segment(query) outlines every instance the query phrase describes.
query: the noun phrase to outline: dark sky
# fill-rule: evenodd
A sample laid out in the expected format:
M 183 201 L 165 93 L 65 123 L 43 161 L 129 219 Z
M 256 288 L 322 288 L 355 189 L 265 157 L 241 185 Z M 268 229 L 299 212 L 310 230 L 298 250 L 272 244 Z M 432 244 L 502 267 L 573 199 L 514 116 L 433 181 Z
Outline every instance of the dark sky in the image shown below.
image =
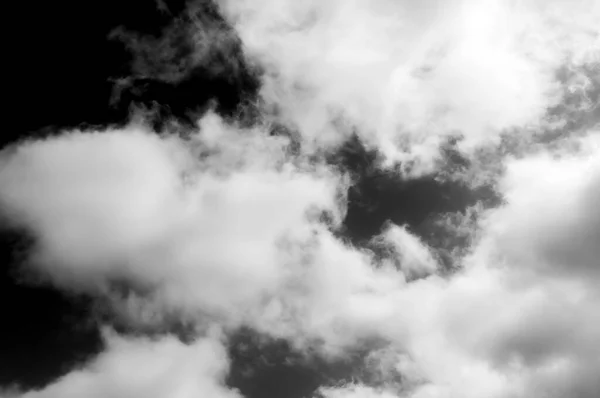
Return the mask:
M 246 65 L 239 54 L 232 58 L 224 57 L 220 67 L 186 66 L 186 43 L 173 38 L 166 44 L 161 38 L 166 28 L 177 32 L 178 24 L 185 27 L 184 1 L 168 1 L 169 10 L 159 9 L 153 1 L 130 0 L 74 1 L 36 1 L 16 2 L 3 11 L 4 20 L 17 26 L 8 40 L 9 48 L 3 52 L 10 71 L 5 78 L 3 93 L 8 104 L 4 109 L 3 146 L 27 137 L 52 135 L 66 128 L 122 125 L 128 121 L 132 107 L 156 107 L 153 119 L 156 129 L 162 129 L 165 121 L 175 119 L 183 123 L 191 123 L 212 101 L 216 101 L 218 113 L 224 116 L 235 115 L 240 104 L 256 99 L 260 72 Z M 1 236 L 0 312 L 2 321 L 0 331 L 0 385 L 18 384 L 27 388 L 40 387 L 68 371 L 101 349 L 97 327 L 98 315 L 87 297 L 67 297 L 53 289 L 19 282 L 20 261 L 29 241 L 24 234 L 4 229 Z M 437 214 L 461 210 L 474 203 L 476 196 L 482 196 L 456 184 L 439 183 L 431 179 L 404 181 L 391 174 L 374 170 L 375 155 L 354 140 L 333 156 L 354 174 L 356 182 L 349 192 L 350 206 L 341 233 L 357 244 L 365 244 L 389 220 L 399 224 L 407 223 L 410 229 L 433 241 L 432 220 Z M 282 364 L 291 351 L 283 343 L 274 342 L 265 346 L 253 343 L 250 332 L 241 333 L 235 341 L 245 340 L 253 349 L 243 352 L 232 342 L 233 369 L 229 381 L 249 397 L 300 397 L 310 393 L 320 384 L 349 377 L 349 363 L 332 364 L 299 362 L 291 365 Z M 183 65 L 175 71 L 159 67 L 163 56 L 167 62 Z M 154 51 L 160 43 L 169 51 L 176 49 L 180 52 L 166 55 Z M 206 21 L 215 21 L 219 18 L 207 7 L 205 11 Z M 127 40 L 150 45 L 145 49 L 143 44 L 133 51 Z M 252 376 L 244 376 L 244 368 L 253 368 Z M 242 51 L 233 45 L 232 53 Z

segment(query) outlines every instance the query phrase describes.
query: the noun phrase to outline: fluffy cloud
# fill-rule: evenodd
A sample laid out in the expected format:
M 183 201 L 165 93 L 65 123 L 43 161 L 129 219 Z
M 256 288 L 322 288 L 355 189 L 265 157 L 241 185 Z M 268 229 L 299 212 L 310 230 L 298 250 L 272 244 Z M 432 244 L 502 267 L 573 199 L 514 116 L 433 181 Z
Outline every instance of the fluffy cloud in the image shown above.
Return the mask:
M 597 131 L 590 129 L 574 148 L 509 159 L 496 187 L 506 202 L 498 208 L 483 211 L 468 254 L 455 259 L 463 268 L 452 275 L 440 275 L 432 249 L 402 226 L 391 225 L 374 241 L 391 250 L 384 259 L 350 245 L 332 232 L 344 217 L 346 177 L 323 161 L 291 153 L 288 138 L 267 135 L 260 127 L 242 129 L 209 113 L 187 137 L 157 135 L 141 124 L 103 132 L 75 131 L 40 140 L 27 140 L 0 153 L 0 209 L 5 220 L 35 237 L 27 268 L 41 282 L 110 300 L 116 314 L 134 326 L 162 326 L 174 317 L 192 325 L 199 338 L 189 345 L 168 337 L 155 340 L 107 336 L 107 350 L 83 368 L 72 372 L 42 390 L 11 394 L 29 398 L 92 396 L 235 397 L 240 395 L 222 386 L 228 363 L 221 339 L 205 336 L 214 326 L 228 332 L 244 326 L 327 356 L 343 356 L 348 350 L 374 340 L 381 343 L 366 364 L 381 374 L 376 386 L 358 384 L 320 389 L 324 397 L 491 398 L 558 397 L 593 398 L 600 390 L 596 373 L 600 367 L 598 266 L 600 234 L 600 144 Z M 353 131 L 392 160 L 417 159 L 426 171 L 445 136 L 458 132 L 465 136 L 462 149 L 494 140 L 505 129 L 537 124 L 560 94 L 555 70 L 566 62 L 574 65 L 595 62 L 600 14 L 597 2 L 468 0 L 291 2 L 221 1 L 221 7 L 242 38 L 246 54 L 266 68 L 262 96 L 275 111 L 266 115 L 295 129 L 303 146 L 335 147 Z
M 195 326 L 199 334 L 216 325 L 231 330 L 243 325 L 265 334 L 290 341 L 297 349 L 311 347 L 324 356 L 338 356 L 370 339 L 382 341 L 384 347 L 368 357 L 370 370 L 381 374 L 377 388 L 359 385 L 321 390 L 323 396 L 338 397 L 477 397 L 506 398 L 532 396 L 592 398 L 599 390 L 594 371 L 600 364 L 600 351 L 596 348 L 600 327 L 595 236 L 599 224 L 595 205 L 600 173 L 597 135 L 593 130 L 577 149 L 510 160 L 498 185 L 507 203 L 482 215 L 479 235 L 457 274 L 444 277 L 436 274 L 436 263 L 430 248 L 402 227 L 391 225 L 377 240 L 393 250 L 387 261 L 339 240 L 318 218 L 322 210 L 341 217 L 339 189 L 345 180 L 328 169 L 287 157 L 284 143 L 253 131 L 241 132 L 214 117 L 201 122 L 200 132 L 187 140 L 155 136 L 138 127 L 100 133 L 73 132 L 41 141 L 29 141 L 3 153 L 0 177 L 0 199 L 5 216 L 16 225 L 27 228 L 36 238 L 30 269 L 58 287 L 111 298 L 117 312 L 134 325 L 160 325 L 175 316 Z M 148 359 L 166 346 L 164 358 L 195 357 L 196 346 L 175 341 L 127 340 L 112 336 L 107 351 L 82 371 L 74 371 L 43 390 L 24 396 L 43 397 L 78 395 L 80 388 L 129 396 L 149 388 L 161 397 L 171 385 L 171 372 L 155 383 L 153 378 L 112 381 L 121 374 L 115 364 Z M 130 296 L 114 296 L 110 283 L 119 281 L 132 289 Z M 217 388 L 219 378 L 210 372 L 213 387 L 224 394 L 235 394 Z M 180 383 L 194 392 L 205 385 Z M 165 368 L 157 358 L 157 375 Z
M 135 288 L 155 294 L 164 305 L 203 311 L 211 315 L 226 316 L 238 322 L 249 309 L 256 307 L 279 287 L 289 270 L 279 265 L 284 252 L 282 240 L 294 236 L 305 240 L 321 210 L 336 212 L 337 180 L 324 172 L 303 172 L 292 164 L 266 168 L 254 157 L 258 152 L 244 149 L 223 137 L 228 149 L 221 155 L 211 143 L 217 133 L 211 131 L 203 148 L 214 151 L 207 166 L 193 161 L 192 154 L 179 139 L 158 137 L 139 126 L 124 130 L 95 133 L 74 132 L 50 139 L 23 143 L 11 152 L 5 151 L 0 176 L 0 195 L 5 215 L 13 222 L 31 231 L 37 240 L 31 260 L 36 271 L 59 287 L 106 295 L 114 281 L 132 283 Z M 260 153 L 267 165 L 272 150 Z M 203 145 L 202 138 L 196 137 L 195 147 Z
M 600 197 L 600 157 L 598 131 L 591 131 L 590 137 L 580 142 L 581 152 L 576 155 L 568 153 L 555 155 L 544 153 L 509 163 L 506 178 L 500 183 L 506 199 L 511 205 L 494 212 L 486 219 L 489 243 L 503 260 L 512 264 L 527 264 L 527 270 L 533 270 L 543 275 L 554 274 L 563 278 L 577 278 L 582 280 L 597 279 L 600 271 L 598 266 L 600 234 L 600 213 L 596 207 Z
M 404 274 L 410 277 L 417 277 L 429 275 L 433 273 L 437 270 L 438 266 L 437 260 L 431 250 L 416 236 L 410 233 L 406 228 L 391 224 L 374 240 L 379 244 L 392 250 L 391 259 L 395 260 Z
M 298 2 L 282 0 L 274 3 L 254 0 L 240 1 L 221 0 L 221 6 L 242 38 L 247 55 L 266 69 L 263 88 L 263 98 L 276 109 L 279 115 L 308 141 L 320 146 L 336 145 L 356 130 L 363 140 L 381 151 L 389 161 L 418 160 L 427 170 L 437 155 L 437 146 L 447 135 L 459 133 L 465 137 L 463 149 L 494 141 L 504 129 L 538 124 L 549 106 L 556 104 L 560 97 L 559 83 L 554 72 L 566 63 L 570 65 L 599 61 L 600 8 L 594 0 L 571 2 L 556 0 L 550 2 L 486 0 L 420 1 L 361 0 L 321 2 L 317 1 Z
M 600 297 L 597 285 L 598 260 L 597 249 L 599 221 L 596 208 L 600 154 L 596 132 L 591 131 L 578 150 L 554 154 L 543 153 L 508 162 L 506 172 L 499 185 L 506 199 L 505 205 L 487 211 L 481 222 L 480 238 L 463 261 L 464 269 L 446 280 L 433 275 L 403 286 L 398 294 L 391 296 L 395 302 L 391 317 L 376 329 L 392 342 L 380 355 L 383 374 L 401 376 L 402 383 L 384 381 L 378 388 L 356 385 L 321 391 L 327 397 L 384 397 L 393 394 L 404 397 L 524 397 L 528 396 L 592 398 L 600 389 L 596 375 L 600 362 L 600 352 L 596 343 L 600 337 L 600 318 L 597 313 Z
M 14 225 L 27 229 L 36 239 L 29 266 L 31 272 L 58 287 L 113 299 L 116 311 L 131 322 L 152 325 L 168 321 L 173 313 L 203 327 L 214 322 L 232 327 L 248 325 L 271 335 L 288 338 L 301 345 L 323 339 L 326 351 L 336 351 L 373 331 L 362 322 L 386 312 L 385 298 L 404 282 L 404 275 L 390 265 L 374 270 L 372 253 L 361 252 L 337 239 L 318 218 L 323 210 L 330 213 L 335 224 L 344 210 L 339 198 L 345 179 L 324 167 L 307 164 L 299 159 L 289 162 L 281 138 L 270 138 L 255 131 L 236 131 L 211 115 L 201 122 L 201 132 L 187 140 L 155 136 L 139 126 L 117 131 L 95 132 L 73 132 L 45 140 L 27 142 L 3 153 L 0 177 L 0 199 L 4 214 Z M 393 243 L 401 253 L 422 255 L 418 240 L 405 231 Z M 128 286 L 130 295 L 115 296 L 113 286 Z
M 158 340 L 142 339 L 126 339 L 107 332 L 106 337 L 107 349 L 92 361 L 81 368 L 71 372 L 44 389 L 23 393 L 20 398 L 77 398 L 81 397 L 98 398 L 104 397 L 125 398 L 189 398 L 203 396 L 209 396 L 219 398 L 237 398 L 241 396 L 237 391 L 228 389 L 224 384 L 229 365 L 229 360 L 225 349 L 217 337 L 207 337 L 186 345 L 171 337 L 164 337 Z

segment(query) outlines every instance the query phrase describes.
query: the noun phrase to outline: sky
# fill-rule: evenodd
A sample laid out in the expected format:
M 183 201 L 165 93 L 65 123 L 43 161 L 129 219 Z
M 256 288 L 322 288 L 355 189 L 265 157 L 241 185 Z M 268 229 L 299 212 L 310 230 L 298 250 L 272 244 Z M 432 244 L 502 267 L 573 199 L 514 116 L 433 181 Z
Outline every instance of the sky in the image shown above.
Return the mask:
M 600 392 L 600 250 L 600 3 L 594 0 L 307 0 L 216 0 L 107 2 L 37 2 L 10 6 L 9 13 L 21 26 L 9 40 L 8 104 L 0 151 L 0 398 L 464 398 L 596 398 Z

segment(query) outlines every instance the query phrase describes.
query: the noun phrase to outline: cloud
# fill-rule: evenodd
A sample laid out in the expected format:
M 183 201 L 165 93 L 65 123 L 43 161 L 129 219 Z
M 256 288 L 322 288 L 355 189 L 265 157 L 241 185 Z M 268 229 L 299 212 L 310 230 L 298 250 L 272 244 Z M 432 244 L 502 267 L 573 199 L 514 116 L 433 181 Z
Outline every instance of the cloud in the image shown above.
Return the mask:
M 161 301 L 179 308 L 189 306 L 213 314 L 230 317 L 237 322 L 250 307 L 254 307 L 280 284 L 287 271 L 279 266 L 278 242 L 288 236 L 309 234 L 319 210 L 336 211 L 337 180 L 324 172 L 303 172 L 292 164 L 266 168 L 254 156 L 260 152 L 238 146 L 224 134 L 219 135 L 228 146 L 215 149 L 216 132 L 207 133 L 206 148 L 214 152 L 207 166 L 197 162 L 181 140 L 156 136 L 139 126 L 120 131 L 94 132 L 73 132 L 43 141 L 26 142 L 3 154 L 0 176 L 0 196 L 4 212 L 14 223 L 29 230 L 37 240 L 30 260 L 34 269 L 58 287 L 97 294 L 108 294 L 113 282 L 129 282 L 143 291 L 151 291 L 162 297 Z M 267 151 L 261 153 L 266 165 L 273 150 L 266 145 Z M 239 144 L 244 145 L 248 140 L 240 138 Z
M 490 214 L 487 221 L 488 238 L 498 255 L 513 264 L 527 264 L 527 268 L 544 275 L 554 274 L 562 278 L 577 278 L 582 280 L 597 279 L 599 275 L 598 259 L 600 255 L 597 243 L 600 239 L 600 216 L 596 204 L 600 198 L 600 159 L 598 131 L 593 129 L 588 137 L 578 143 L 582 150 L 575 155 L 570 153 L 554 155 L 544 152 L 524 159 L 510 162 L 507 167 L 507 174 L 501 182 L 501 188 L 509 205 Z
M 211 2 L 203 0 L 189 3 L 184 10 L 173 10 L 177 15 L 162 31 L 158 38 L 152 35 L 144 35 L 121 26 L 111 32 L 108 38 L 121 41 L 132 54 L 131 75 L 135 78 L 150 78 L 174 84 L 186 79 L 195 70 L 215 78 L 226 75 L 238 77 L 243 72 L 239 52 L 239 41 L 232 30 L 222 19 Z M 168 6 L 162 1 L 157 1 L 157 9 L 172 16 Z
M 189 398 L 201 396 L 209 396 L 219 398 L 240 398 L 240 393 L 225 386 L 225 379 L 230 364 L 224 347 L 217 337 L 201 338 L 188 345 L 168 336 L 155 340 L 140 338 L 125 338 L 109 333 L 105 333 L 107 347 L 105 351 L 80 369 L 73 370 L 46 388 L 22 393 L 21 398 L 77 398 L 81 397 L 98 398 L 104 397 L 125 398 Z
M 390 223 L 385 230 L 380 235 L 375 238 L 375 244 L 393 251 L 387 258 L 391 258 L 407 277 L 420 277 L 429 275 L 436 272 L 438 268 L 438 262 L 431 249 L 416 236 L 410 233 L 405 226 L 401 227 Z
M 308 145 L 334 147 L 356 131 L 363 141 L 380 151 L 390 162 L 414 160 L 421 164 L 413 172 L 430 170 L 438 153 L 437 147 L 448 135 L 463 135 L 462 148 L 468 150 L 478 145 L 496 142 L 500 133 L 507 129 L 539 125 L 547 110 L 560 100 L 560 83 L 554 74 L 560 66 L 598 62 L 600 10 L 596 2 L 584 0 L 575 3 L 558 0 L 547 2 L 534 1 L 466 0 L 413 2 L 384 0 L 364 1 L 297 2 L 282 0 L 273 4 L 255 0 L 239 1 L 221 0 L 221 8 L 240 36 L 248 58 L 265 68 L 262 95 L 265 101 L 277 110 L 277 116 L 298 132 Z
M 114 304 L 116 313 L 135 325 L 160 325 L 178 316 L 202 329 L 216 322 L 230 328 L 246 325 L 276 337 L 288 338 L 302 346 L 323 340 L 324 351 L 336 352 L 365 335 L 370 328 L 359 325 L 365 318 L 374 317 L 386 308 L 377 308 L 383 297 L 404 281 L 404 276 L 391 267 L 375 272 L 371 253 L 358 251 L 337 239 L 319 217 L 326 211 L 334 224 L 341 222 L 344 177 L 324 166 L 289 158 L 281 137 L 269 137 L 257 131 L 239 131 L 211 115 L 200 121 L 200 132 L 186 140 L 154 135 L 141 126 L 102 132 L 69 132 L 47 140 L 25 142 L 3 153 L 0 175 L 0 201 L 4 215 L 16 226 L 27 229 L 35 239 L 28 266 L 30 274 L 61 289 L 107 298 Z M 355 331 L 347 333 L 338 328 L 350 324 Z M 126 286 L 125 294 L 116 287 Z
M 379 390 L 364 386 L 359 385 L 355 385 L 343 389 L 327 388 L 321 389 L 320 394 L 325 398 L 393 398 L 398 396 L 392 392 Z
M 309 149 L 334 148 L 352 133 L 387 156 L 387 161 L 416 160 L 418 173 L 431 171 L 439 143 L 452 134 L 463 134 L 462 151 L 497 140 L 504 130 L 541 125 L 547 109 L 560 101 L 561 83 L 554 72 L 560 67 L 595 63 L 600 15 L 596 2 L 471 0 L 290 2 L 222 1 L 219 5 L 240 36 L 247 56 L 265 69 L 262 91 L 265 125 L 272 119 L 294 130 L 306 152 L 291 151 L 291 139 L 268 134 L 264 125 L 245 129 L 208 112 L 186 136 L 158 136 L 141 123 L 104 131 L 68 131 L 40 140 L 26 140 L 0 152 L 0 210 L 12 227 L 25 229 L 34 239 L 26 269 L 36 281 L 110 302 L 114 315 L 133 328 L 168 326 L 173 319 L 189 325 L 194 342 L 187 344 L 167 335 L 155 340 L 106 335 L 107 350 L 81 369 L 75 370 L 41 390 L 10 394 L 28 398 L 103 396 L 191 397 L 201 395 L 235 398 L 241 394 L 222 385 L 229 366 L 223 340 L 208 333 L 216 327 L 226 335 L 242 327 L 289 342 L 295 349 L 337 359 L 375 340 L 379 345 L 364 361 L 379 378 L 338 387 L 324 386 L 319 393 L 326 398 L 365 397 L 447 398 L 596 397 L 600 387 L 594 371 L 600 367 L 598 265 L 600 175 L 598 130 L 582 128 L 577 139 L 567 139 L 514 156 L 501 155 L 492 178 L 504 203 L 495 208 L 477 208 L 448 228 L 460 249 L 453 254 L 461 269 L 441 275 L 433 249 L 403 226 L 391 225 L 373 241 L 390 250 L 382 257 L 352 245 L 336 235 L 346 212 L 347 176 Z M 180 76 L 167 67 L 167 78 Z
M 599 389 L 593 371 L 598 368 L 600 353 L 594 345 L 600 335 L 595 247 L 598 143 L 595 131 L 573 148 L 508 161 L 498 188 L 506 202 L 500 207 L 481 211 L 478 234 L 456 274 L 440 276 L 431 249 L 403 227 L 391 225 L 377 240 L 393 249 L 387 261 L 338 239 L 319 216 L 323 210 L 333 214 L 334 226 L 342 218 L 344 177 L 325 166 L 290 157 L 284 138 L 261 135 L 260 129 L 239 130 L 213 115 L 201 120 L 198 132 L 187 138 L 155 136 L 140 126 L 102 132 L 72 132 L 39 141 L 27 141 L 3 152 L 0 176 L 0 201 L 5 216 L 15 225 L 28 229 L 36 239 L 29 270 L 60 288 L 111 299 L 117 315 L 133 326 L 157 327 L 176 319 L 192 326 L 191 332 L 201 335 L 216 326 L 230 332 L 243 325 L 271 337 L 286 339 L 295 349 L 313 351 L 327 358 L 338 358 L 370 341 L 380 341 L 379 349 L 367 358 L 370 371 L 381 375 L 374 384 L 322 389 L 325 396 L 473 397 L 505 398 L 533 396 L 592 398 Z M 155 357 L 192 357 L 196 346 L 173 341 L 126 341 L 118 336 L 90 367 L 70 373 L 33 396 L 63 396 L 84 387 L 105 395 L 107 387 L 129 396 L 154 385 L 151 379 L 112 382 L 112 364 L 149 358 L 164 348 L 168 354 Z M 124 283 L 129 294 L 119 295 L 113 283 Z M 181 383 L 194 391 L 201 385 Z
M 596 396 L 600 388 L 594 374 L 600 363 L 600 353 L 595 342 L 600 338 L 600 320 L 595 309 L 600 303 L 597 285 L 596 231 L 599 226 L 595 203 L 599 171 L 596 165 L 599 158 L 597 132 L 591 131 L 578 150 L 536 154 L 526 158 L 508 161 L 507 170 L 499 185 L 506 203 L 498 208 L 488 209 L 482 217 L 480 236 L 462 261 L 464 269 L 447 279 L 433 275 L 407 284 L 389 298 L 394 300 L 390 317 L 378 324 L 378 332 L 386 335 L 390 345 L 379 354 L 384 381 L 375 387 L 361 385 L 322 390 L 325 396 L 342 397 L 400 396 L 405 397 L 524 397 L 529 396 L 590 398 Z M 389 381 L 395 373 L 402 382 Z

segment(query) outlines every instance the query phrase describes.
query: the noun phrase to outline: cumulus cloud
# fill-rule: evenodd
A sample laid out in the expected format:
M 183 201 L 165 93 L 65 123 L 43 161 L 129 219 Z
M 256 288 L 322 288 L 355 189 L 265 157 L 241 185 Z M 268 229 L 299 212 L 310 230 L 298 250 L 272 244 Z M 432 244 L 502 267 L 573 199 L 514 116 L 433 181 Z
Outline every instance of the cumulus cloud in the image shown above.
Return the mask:
M 202 131 L 216 128 L 205 138 L 210 149 L 211 134 L 220 135 L 228 145 L 213 149 L 212 162 L 222 159 L 224 174 L 216 175 L 192 160 L 181 139 L 158 137 L 137 128 L 99 133 L 76 132 L 43 141 L 30 141 L 4 154 L 0 190 L 4 212 L 12 221 L 29 229 L 37 239 L 32 267 L 61 288 L 108 296 L 112 279 L 144 287 L 147 292 L 115 303 L 131 323 L 162 322 L 170 310 L 202 329 L 216 325 L 232 328 L 244 325 L 271 336 L 286 339 L 300 349 L 310 346 L 327 356 L 336 356 L 372 337 L 385 342 L 383 349 L 369 357 L 369 366 L 382 374 L 379 387 L 360 385 L 322 389 L 323 396 L 340 397 L 402 396 L 411 397 L 523 397 L 538 394 L 592 398 L 599 389 L 593 371 L 598 368 L 600 353 L 594 345 L 600 335 L 600 321 L 595 310 L 600 302 L 596 284 L 594 232 L 598 227 L 594 201 L 598 188 L 598 140 L 592 133 L 579 150 L 551 156 L 546 154 L 510 161 L 499 185 L 507 204 L 486 212 L 481 221 L 481 237 L 463 260 L 464 269 L 449 277 L 437 276 L 431 250 L 404 228 L 391 225 L 378 240 L 392 246 L 395 262 L 378 261 L 372 253 L 355 248 L 335 237 L 311 212 L 311 208 L 336 210 L 338 178 L 324 171 L 280 162 L 231 162 L 227 147 L 244 154 L 235 145 L 235 130 L 215 119 L 204 122 Z M 154 385 L 150 379 L 114 382 L 113 364 L 154 356 L 159 347 L 194 357 L 194 347 L 177 342 L 123 341 L 118 336 L 88 369 L 71 373 L 45 389 L 25 396 L 52 397 L 89 388 L 102 395 L 106 388 L 114 388 L 114 394 L 134 394 Z M 254 155 L 276 151 L 277 146 L 257 145 L 248 151 Z M 202 148 L 203 134 L 199 134 L 190 148 Z M 416 271 L 420 278 L 408 283 Z
M 107 349 L 96 358 L 81 368 L 71 372 L 44 389 L 22 393 L 21 398 L 77 398 L 81 397 L 100 398 L 108 397 L 123 398 L 189 398 L 201 396 L 209 396 L 219 398 L 240 398 L 240 393 L 225 386 L 225 378 L 230 364 L 225 348 L 217 337 L 206 337 L 187 345 L 172 337 L 163 337 L 157 340 L 124 338 L 110 333 L 105 333 Z
M 524 397 L 528 396 L 592 398 L 600 389 L 595 373 L 600 363 L 600 353 L 595 342 L 600 338 L 600 320 L 595 309 L 600 303 L 597 285 L 598 258 L 596 254 L 598 221 L 595 200 L 598 178 L 597 161 L 600 157 L 596 132 L 592 131 L 575 153 L 540 154 L 508 162 L 506 173 L 499 184 L 507 202 L 503 206 L 487 211 L 481 222 L 481 236 L 463 261 L 464 268 L 450 278 L 431 276 L 406 285 L 392 298 L 396 303 L 389 319 L 379 324 L 378 332 L 387 333 L 390 343 L 381 356 L 382 373 L 399 375 L 402 381 L 399 389 L 396 383 L 384 382 L 375 389 L 361 384 L 321 391 L 325 396 L 342 397 L 402 396 L 407 397 Z
M 596 205 L 600 197 L 600 159 L 598 131 L 592 131 L 587 139 L 578 142 L 582 150 L 575 155 L 570 153 L 553 155 L 545 152 L 509 163 L 506 176 L 501 182 L 505 197 L 511 205 L 493 212 L 486 221 L 490 242 L 499 257 L 512 264 L 528 264 L 527 268 L 545 275 L 554 274 L 563 278 L 578 278 L 584 280 L 598 277 L 600 252 L 597 244 L 600 240 L 600 216 Z
M 554 72 L 562 66 L 598 61 L 600 12 L 597 2 L 584 0 L 573 3 L 559 0 L 549 2 L 488 0 L 424 1 L 309 1 L 301 3 L 283 0 L 274 3 L 254 0 L 240 1 L 221 0 L 221 7 L 239 33 L 248 57 L 266 68 L 262 92 L 264 100 L 278 110 L 278 115 L 308 141 L 320 146 L 337 145 L 356 130 L 365 142 L 378 149 L 389 161 L 416 160 L 423 165 L 415 170 L 430 170 L 438 146 L 446 136 L 460 134 L 466 139 L 461 144 L 464 149 L 495 141 L 501 132 L 509 128 L 538 125 L 548 108 L 560 100 L 559 82 Z
M 434 250 L 405 227 L 391 224 L 373 242 L 388 249 L 384 256 L 351 245 L 336 234 L 345 214 L 348 180 L 342 172 L 311 153 L 292 151 L 290 138 L 268 134 L 262 126 L 243 128 L 209 113 L 185 136 L 159 136 L 140 123 L 118 130 L 65 132 L 45 139 L 24 141 L 0 152 L 0 211 L 7 222 L 30 233 L 35 238 L 26 269 L 42 283 L 110 301 L 116 316 L 133 326 L 160 326 L 175 318 L 192 325 L 193 343 L 184 343 L 169 336 L 154 340 L 106 334 L 107 350 L 86 365 L 38 391 L 6 392 L 24 398 L 135 396 L 191 398 L 200 395 L 234 398 L 241 395 L 222 384 L 229 366 L 222 338 L 211 334 L 215 327 L 226 334 L 243 326 L 330 358 L 375 340 L 379 348 L 365 359 L 367 366 L 381 375 L 375 382 L 323 388 L 318 393 L 327 398 L 448 398 L 595 397 L 600 389 L 596 372 L 600 367 L 598 266 L 600 171 L 600 132 L 591 129 L 556 149 L 541 148 L 528 156 L 503 158 L 496 187 L 505 202 L 497 208 L 477 208 L 477 223 L 460 222 L 461 251 L 453 252 L 460 271 L 441 275 Z M 426 170 L 437 155 L 437 146 L 448 134 L 463 134 L 463 149 L 495 140 L 504 129 L 538 124 L 549 107 L 561 98 L 555 71 L 560 65 L 594 62 L 600 17 L 596 2 L 463 0 L 418 2 L 378 0 L 275 2 L 222 0 L 219 6 L 241 36 L 246 55 L 265 67 L 262 97 L 273 112 L 263 115 L 294 128 L 302 145 L 320 148 L 337 145 L 353 132 L 393 160 L 418 160 Z
M 304 172 L 290 163 L 278 169 L 264 167 L 255 157 L 246 157 L 242 151 L 252 156 L 258 153 L 235 144 L 224 135 L 225 153 L 212 155 L 210 162 L 220 162 L 221 168 L 209 163 L 210 171 L 194 161 L 180 139 L 157 137 L 139 126 L 125 130 L 96 133 L 73 132 L 52 139 L 24 143 L 11 152 L 5 152 L 0 177 L 0 194 L 4 212 L 10 220 L 32 232 L 37 240 L 32 256 L 32 266 L 58 287 L 97 294 L 108 294 L 112 282 L 129 281 L 143 291 L 154 291 L 164 302 L 180 307 L 191 306 L 195 309 L 239 320 L 249 307 L 254 307 L 280 285 L 288 270 L 279 266 L 281 239 L 307 236 L 321 209 L 336 212 L 337 181 L 325 172 Z M 207 150 L 215 150 L 214 146 L 215 132 L 207 133 Z M 266 164 L 270 163 L 269 150 L 262 153 Z
M 33 273 L 60 288 L 114 299 L 114 285 L 124 283 L 131 288 L 131 294 L 116 302 L 118 312 L 136 322 L 160 323 L 164 314 L 175 312 L 202 326 L 214 321 L 233 327 L 247 324 L 276 336 L 296 339 L 299 344 L 314 339 L 325 339 L 332 349 L 342 344 L 338 323 L 351 322 L 357 329 L 362 318 L 376 308 L 377 298 L 372 302 L 361 298 L 392 289 L 404 280 L 403 275 L 389 267 L 388 273 L 371 268 L 372 255 L 358 251 L 337 239 L 319 219 L 323 211 L 328 211 L 334 224 L 341 218 L 340 190 L 344 185 L 344 177 L 319 166 L 288 162 L 279 138 L 260 137 L 254 132 L 237 132 L 212 116 L 201 122 L 201 132 L 187 141 L 153 135 L 140 126 L 118 131 L 96 132 L 72 132 L 47 140 L 26 142 L 3 154 L 0 176 L 0 198 L 5 216 L 16 225 L 29 231 L 36 239 L 29 266 Z M 349 343 L 357 339 L 358 332 L 346 334 Z

